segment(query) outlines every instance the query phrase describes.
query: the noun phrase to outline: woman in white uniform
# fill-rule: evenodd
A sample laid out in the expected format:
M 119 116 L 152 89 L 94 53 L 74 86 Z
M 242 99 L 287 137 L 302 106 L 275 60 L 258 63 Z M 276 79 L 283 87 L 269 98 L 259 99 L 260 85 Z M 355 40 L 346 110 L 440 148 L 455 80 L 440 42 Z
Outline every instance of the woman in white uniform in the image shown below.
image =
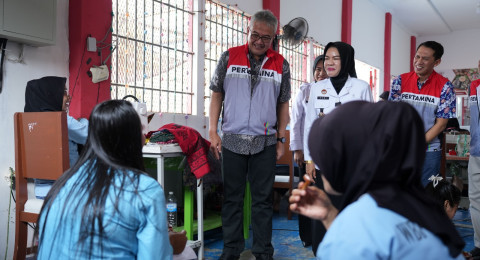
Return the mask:
M 373 101 L 370 87 L 367 82 L 357 79 L 356 76 L 354 54 L 354 50 L 351 45 L 341 42 L 331 42 L 325 47 L 324 68 L 329 78 L 312 84 L 309 97 L 305 112 L 304 139 L 304 157 L 306 161 L 306 172 L 315 183 L 318 188 L 323 189 L 323 184 L 320 178 L 314 179 L 317 177 L 316 170 L 311 158 L 307 143 L 310 129 L 314 120 L 330 112 L 340 105 L 351 101 L 358 100 Z M 315 254 L 318 246 L 327 231 L 320 221 L 313 220 L 312 225 L 312 249 Z M 342 198 L 339 196 L 329 196 L 333 203 L 336 207 L 340 202 Z
M 330 113 L 335 107 L 348 102 L 356 100 L 362 100 L 372 102 L 373 100 L 370 88 L 367 82 L 356 78 L 354 54 L 354 50 L 352 46 L 343 42 L 329 42 L 325 48 L 325 54 L 324 67 L 329 78 L 318 82 L 312 85 L 306 110 L 304 132 L 304 136 L 308 136 L 312 124 L 314 120 L 323 115 Z M 307 138 L 304 138 L 304 157 L 307 163 L 307 174 L 315 180 L 315 168 L 308 149 Z
M 326 79 L 327 75 L 325 71 L 323 62 L 324 60 L 324 55 L 320 55 L 314 60 L 313 67 L 313 74 L 314 82 L 310 83 L 305 83 L 301 85 L 292 107 L 290 123 L 290 150 L 294 152 L 294 160 L 300 168 L 300 178 L 302 178 L 305 173 L 303 149 L 305 113 L 308 102 L 311 86 L 316 82 Z M 312 233 L 314 236 L 316 232 L 312 231 L 312 220 L 309 218 L 302 215 L 298 215 L 299 227 L 299 235 L 304 247 L 310 246 L 312 243 Z M 278 198 L 278 205 L 280 201 Z

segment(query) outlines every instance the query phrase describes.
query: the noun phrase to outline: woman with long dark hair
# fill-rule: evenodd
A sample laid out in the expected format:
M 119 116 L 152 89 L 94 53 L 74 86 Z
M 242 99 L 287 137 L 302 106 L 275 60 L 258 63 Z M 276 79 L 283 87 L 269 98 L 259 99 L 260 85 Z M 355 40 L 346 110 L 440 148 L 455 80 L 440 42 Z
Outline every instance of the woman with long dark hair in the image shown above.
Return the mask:
M 128 101 L 112 100 L 98 104 L 93 110 L 90 116 L 90 123 L 87 142 L 77 163 L 57 180 L 45 199 L 38 221 L 38 259 L 172 259 L 172 250 L 168 237 L 164 191 L 157 181 L 145 174 L 142 156 L 143 137 L 140 120 L 137 113 Z
M 355 101 L 341 106 L 328 115 L 314 122 L 308 140 L 313 161 L 322 169 L 321 176 L 326 192 L 313 186 L 293 190 L 290 198 L 291 210 L 322 221 L 328 230 L 317 251 L 317 257 L 321 259 L 463 259 L 461 252 L 465 244 L 445 212 L 425 191 L 421 183 L 421 176 L 426 144 L 422 120 L 414 108 L 406 103 L 386 102 L 370 103 L 362 101 Z M 342 195 L 340 204 L 336 208 L 325 192 L 332 194 Z

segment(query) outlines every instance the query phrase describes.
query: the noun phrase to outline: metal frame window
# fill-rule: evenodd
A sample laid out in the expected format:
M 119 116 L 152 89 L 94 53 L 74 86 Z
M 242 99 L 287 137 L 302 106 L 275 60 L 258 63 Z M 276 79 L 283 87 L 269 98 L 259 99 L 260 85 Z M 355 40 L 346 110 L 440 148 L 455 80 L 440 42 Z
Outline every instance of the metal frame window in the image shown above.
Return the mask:
M 361 61 L 355 59 L 355 67 L 357 75 L 357 78 L 366 81 L 370 86 L 372 94 L 374 100 L 378 101 L 379 99 L 379 95 L 382 93 L 379 93 L 380 71 L 379 69 Z
M 291 81 L 291 91 L 290 108 L 300 88 L 298 87 L 302 84 L 308 82 L 307 71 L 312 72 L 308 69 L 307 62 L 309 56 L 308 53 L 308 42 L 306 39 L 304 42 L 296 46 L 286 45 L 283 41 L 279 41 L 279 53 L 288 61 L 290 65 Z
M 112 22 L 112 57 L 111 80 L 111 99 L 120 99 L 127 95 L 132 95 L 147 104 L 147 110 L 151 112 L 158 112 L 186 114 L 196 113 L 194 97 L 196 93 L 203 94 L 204 100 L 203 115 L 208 116 L 211 92 L 209 88 L 211 79 L 221 53 L 232 47 L 245 44 L 247 40 L 247 30 L 251 16 L 233 6 L 219 3 L 213 0 L 205 0 L 205 4 L 199 12 L 203 12 L 205 17 L 204 24 L 200 27 L 194 26 L 194 0 L 112 0 L 114 16 Z M 324 50 L 321 46 L 307 40 L 297 46 L 286 46 L 280 41 L 279 52 L 290 62 L 291 70 L 292 100 L 298 90 L 298 86 L 311 79 L 311 72 L 310 65 L 315 57 Z M 204 59 L 194 60 L 194 44 L 203 41 L 202 47 L 198 51 L 204 51 Z M 193 67 L 203 68 L 205 77 L 197 83 L 194 79 Z M 199 40 L 193 38 L 195 28 L 199 28 Z M 200 61 L 198 65 L 192 63 Z
M 206 0 L 205 9 L 205 80 L 204 84 L 205 94 L 205 109 L 204 114 L 208 115 L 209 111 L 210 97 L 211 97 L 210 82 L 215 70 L 218 60 L 222 53 L 230 48 L 244 44 L 247 42 L 247 30 L 251 16 L 231 6 L 218 3 L 210 0 Z
M 312 60 L 313 60 L 320 55 L 322 55 L 324 52 L 324 46 L 319 45 L 321 44 L 316 43 L 312 43 L 313 55 Z
M 111 99 L 120 99 L 127 95 L 134 95 L 141 101 L 146 102 L 148 111 L 192 114 L 192 97 L 194 92 L 192 88 L 193 36 L 193 0 L 113 0 L 112 41 L 113 47 L 111 75 Z

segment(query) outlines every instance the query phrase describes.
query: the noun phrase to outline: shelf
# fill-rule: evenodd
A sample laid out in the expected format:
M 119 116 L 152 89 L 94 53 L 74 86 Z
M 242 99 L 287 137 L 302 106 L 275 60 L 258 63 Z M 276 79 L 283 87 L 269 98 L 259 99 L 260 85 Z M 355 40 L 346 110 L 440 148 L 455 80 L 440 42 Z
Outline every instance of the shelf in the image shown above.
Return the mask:
M 449 161 L 467 161 L 469 160 L 469 156 L 460 156 L 445 154 L 446 160 Z
M 204 231 L 211 230 L 222 226 L 221 219 L 221 213 L 219 212 L 211 211 L 207 211 L 205 212 L 204 213 L 204 221 L 203 223 Z M 198 223 L 195 219 L 193 222 L 193 234 L 197 234 L 198 224 Z M 184 230 L 184 226 L 180 226 L 175 228 L 174 227 L 174 231 L 180 232 L 180 231 Z

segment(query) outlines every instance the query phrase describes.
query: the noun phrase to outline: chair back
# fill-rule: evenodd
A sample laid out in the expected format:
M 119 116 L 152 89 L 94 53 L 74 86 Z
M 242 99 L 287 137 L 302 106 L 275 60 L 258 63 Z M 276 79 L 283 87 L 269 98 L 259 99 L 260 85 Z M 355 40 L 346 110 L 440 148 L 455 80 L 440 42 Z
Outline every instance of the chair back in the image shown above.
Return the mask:
M 17 177 L 30 178 L 39 178 L 43 179 L 56 180 L 65 170 L 69 168 L 68 131 L 65 112 L 26 112 L 24 113 L 15 113 L 14 117 L 15 131 L 15 143 L 16 173 Z
M 14 259 L 26 259 L 27 249 L 28 223 L 36 223 L 39 214 L 25 211 L 25 204 L 29 201 L 27 187 L 27 179 L 32 178 L 54 180 L 58 179 L 69 167 L 69 154 L 67 121 L 65 112 L 20 112 L 14 114 L 15 165 L 16 209 L 16 224 L 15 238 Z

